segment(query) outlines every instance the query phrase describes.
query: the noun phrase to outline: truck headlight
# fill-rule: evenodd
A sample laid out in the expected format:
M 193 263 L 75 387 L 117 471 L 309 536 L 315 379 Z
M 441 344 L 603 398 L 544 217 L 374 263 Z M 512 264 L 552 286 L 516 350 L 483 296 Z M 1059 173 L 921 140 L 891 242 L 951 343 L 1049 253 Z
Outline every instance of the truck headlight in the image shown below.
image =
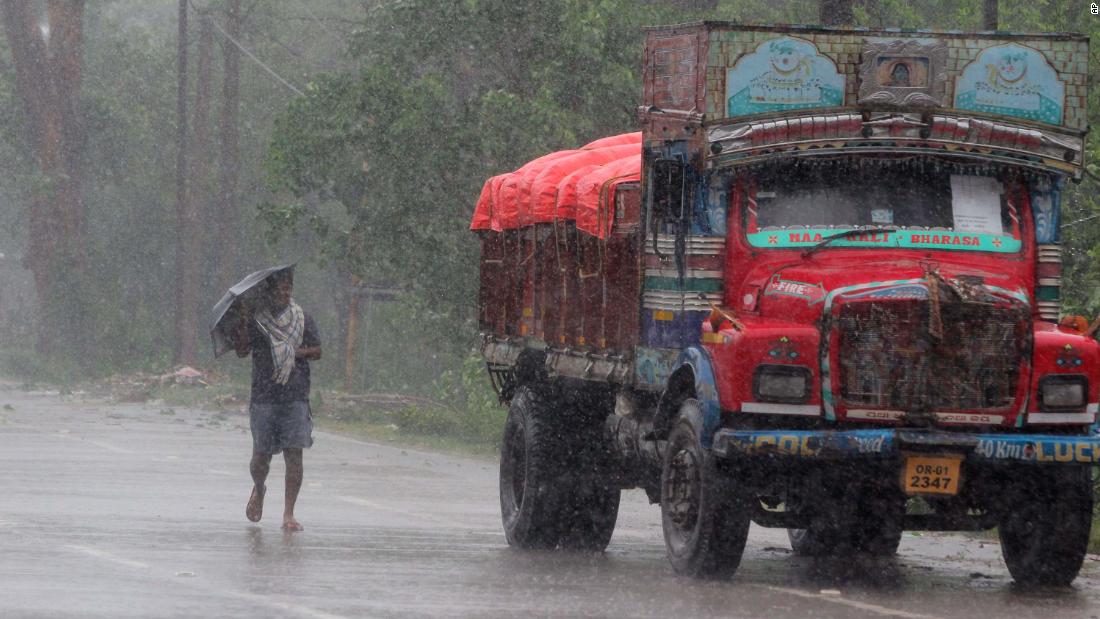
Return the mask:
M 754 397 L 760 402 L 803 403 L 809 399 L 812 382 L 812 375 L 808 368 L 798 366 L 780 365 L 760 365 L 754 374 L 753 385 Z
M 1048 375 L 1041 380 L 1039 385 L 1040 397 L 1040 409 L 1044 411 L 1059 411 L 1069 409 L 1079 409 L 1085 407 L 1088 383 L 1086 377 L 1081 375 Z

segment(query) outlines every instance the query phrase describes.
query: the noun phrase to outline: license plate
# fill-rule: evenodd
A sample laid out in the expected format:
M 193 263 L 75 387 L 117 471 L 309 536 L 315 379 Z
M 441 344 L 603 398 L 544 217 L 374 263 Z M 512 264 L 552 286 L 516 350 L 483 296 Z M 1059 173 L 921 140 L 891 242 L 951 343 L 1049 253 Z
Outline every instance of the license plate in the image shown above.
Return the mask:
M 904 491 L 908 494 L 957 495 L 961 479 L 961 455 L 906 455 L 902 483 Z

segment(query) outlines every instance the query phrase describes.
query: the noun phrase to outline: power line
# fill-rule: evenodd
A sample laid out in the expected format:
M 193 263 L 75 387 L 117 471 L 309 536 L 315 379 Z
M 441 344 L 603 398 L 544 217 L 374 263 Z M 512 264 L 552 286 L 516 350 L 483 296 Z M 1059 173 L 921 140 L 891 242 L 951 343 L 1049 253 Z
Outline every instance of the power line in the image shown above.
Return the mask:
M 1067 223 L 1061 225 L 1061 228 L 1071 227 L 1075 225 L 1096 219 L 1100 218 L 1100 214 L 1096 214 L 1089 216 Z
M 309 17 L 323 30 L 330 35 L 335 37 L 342 42 L 343 38 L 337 33 L 333 31 L 317 17 L 309 7 L 309 1 L 301 5 L 301 6 L 306 12 Z
M 305 96 L 303 92 L 281 76 L 272 69 L 241 44 L 218 24 L 217 20 L 209 18 L 215 29 L 238 49 L 252 60 L 277 80 L 299 96 Z M 199 12 L 192 2 L 191 4 L 192 8 Z

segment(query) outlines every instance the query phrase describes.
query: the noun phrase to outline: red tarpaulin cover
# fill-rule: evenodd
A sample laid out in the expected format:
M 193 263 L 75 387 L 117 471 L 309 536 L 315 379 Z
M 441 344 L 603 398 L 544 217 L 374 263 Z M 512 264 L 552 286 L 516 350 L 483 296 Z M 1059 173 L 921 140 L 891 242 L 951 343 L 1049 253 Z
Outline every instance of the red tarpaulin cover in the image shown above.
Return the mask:
M 502 222 L 506 228 L 521 227 L 535 223 L 530 216 L 530 182 L 542 169 L 556 161 L 566 158 L 576 153 L 585 152 L 578 150 L 570 150 L 551 153 L 538 158 L 528 163 L 509 175 L 502 183 L 494 201 L 494 205 L 506 205 L 507 215 L 502 215 Z M 514 216 L 514 226 L 510 224 Z
M 538 223 L 554 221 L 555 217 L 555 208 L 558 196 L 558 183 L 564 178 L 578 169 L 592 165 L 605 165 L 613 161 L 638 153 L 641 149 L 637 144 L 631 145 L 621 145 L 580 151 L 573 155 L 556 160 L 544 167 L 531 183 L 530 188 L 531 212 L 534 222 Z M 572 209 L 566 213 L 558 206 L 557 218 L 572 219 Z
M 641 132 L 634 132 L 601 138 L 587 144 L 581 149 L 590 149 L 629 144 L 641 144 L 642 138 Z
M 578 220 L 578 228 L 604 238 L 609 231 L 611 218 L 604 227 L 599 224 L 600 217 L 613 215 L 614 190 L 619 183 L 637 179 L 640 175 L 640 152 L 641 134 L 636 132 L 598 139 L 579 150 L 558 151 L 533 160 L 514 172 L 494 176 L 486 181 L 476 205 L 470 229 L 499 231 L 562 219 L 573 219 L 577 211 L 577 182 L 588 179 L 586 209 L 584 228 Z M 612 171 L 610 176 L 600 176 L 599 170 L 605 167 Z M 631 176 L 629 162 L 634 164 Z
M 641 154 L 638 153 L 600 167 L 577 181 L 576 188 L 577 193 L 576 224 L 577 228 L 600 238 L 606 238 L 610 233 L 614 215 L 615 199 L 615 188 L 620 184 L 626 182 L 637 182 L 640 178 Z

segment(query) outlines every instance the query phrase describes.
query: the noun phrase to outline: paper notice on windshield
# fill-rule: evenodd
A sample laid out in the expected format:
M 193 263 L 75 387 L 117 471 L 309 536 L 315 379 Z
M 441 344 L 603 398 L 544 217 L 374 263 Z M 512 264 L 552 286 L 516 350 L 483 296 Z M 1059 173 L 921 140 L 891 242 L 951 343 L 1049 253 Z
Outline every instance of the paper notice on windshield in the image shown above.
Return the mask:
M 951 175 L 952 204 L 955 231 L 982 234 L 1003 235 L 1003 228 L 1001 218 L 1001 202 L 1002 184 L 998 179 L 990 177 Z

